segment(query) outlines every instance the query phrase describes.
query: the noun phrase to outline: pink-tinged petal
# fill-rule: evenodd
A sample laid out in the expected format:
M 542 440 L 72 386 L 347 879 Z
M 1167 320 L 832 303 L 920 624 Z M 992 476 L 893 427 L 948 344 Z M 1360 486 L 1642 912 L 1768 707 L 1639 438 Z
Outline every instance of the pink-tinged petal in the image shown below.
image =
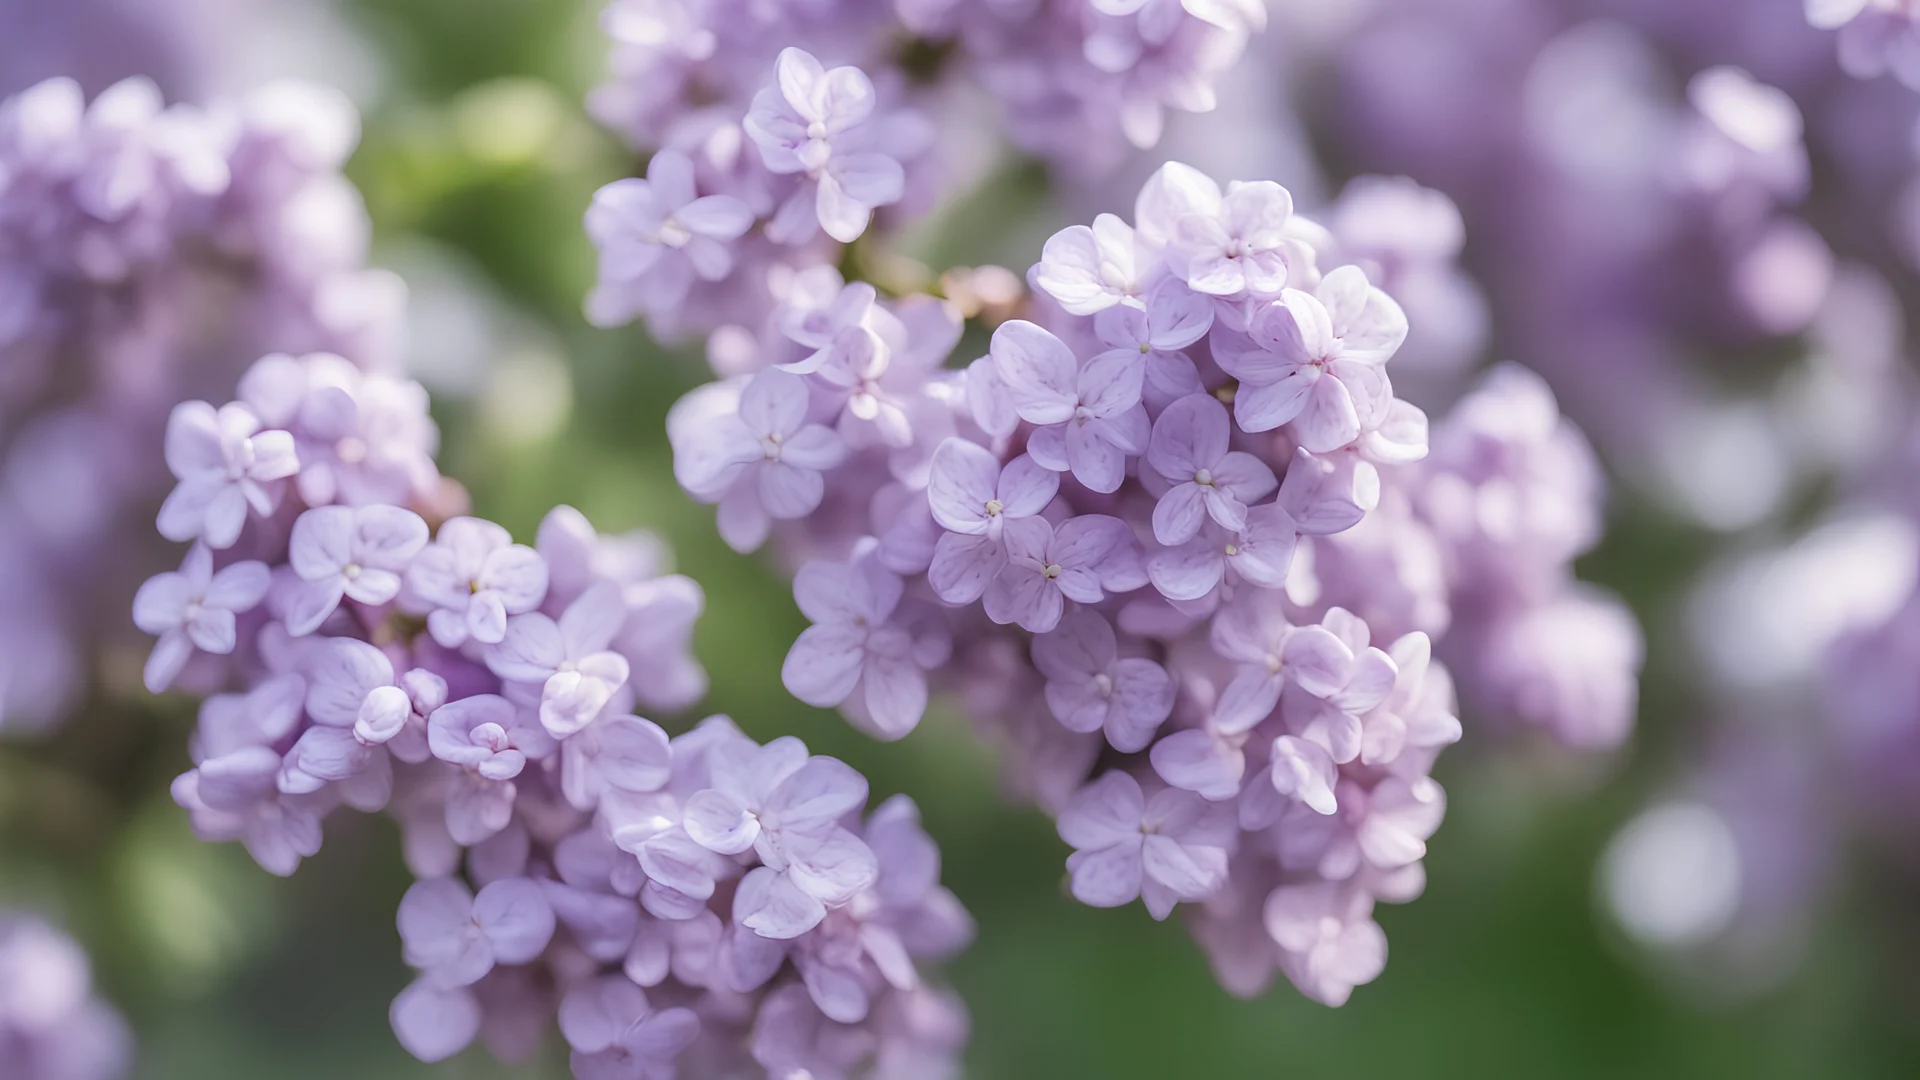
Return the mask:
M 965 391 L 969 414 L 984 432 L 997 438 L 1009 437 L 1017 428 L 1019 420 L 1010 392 L 999 376 L 995 362 L 990 355 L 977 359 L 967 367 L 965 375 Z
M 1271 181 L 1238 182 L 1229 186 L 1222 203 L 1222 218 L 1228 230 L 1257 248 L 1271 248 L 1284 241 L 1286 225 L 1293 212 L 1292 197 L 1285 187 Z
M 645 792 L 657 790 L 668 782 L 671 769 L 671 753 L 667 736 L 657 724 L 637 717 L 622 716 L 604 719 L 595 729 L 599 742 L 597 766 L 609 786 L 628 792 Z
M 763 937 L 778 940 L 789 940 L 802 936 L 819 924 L 826 914 L 826 905 L 802 889 L 787 875 L 762 867 L 753 871 L 749 876 L 764 874 L 771 876 L 759 897 L 759 907 L 745 911 L 735 910 L 741 925 Z
M 1130 840 L 1120 842 L 1105 848 L 1077 851 L 1067 859 L 1072 893 L 1076 899 L 1093 907 L 1119 907 L 1129 903 L 1139 896 L 1142 878 L 1142 843 L 1137 835 Z
M 980 534 L 988 530 L 989 520 L 984 507 L 994 499 L 1001 472 L 1000 460 L 988 449 L 963 439 L 947 438 L 935 451 L 931 461 L 928 485 L 929 506 L 934 517 L 944 528 L 957 533 Z
M 746 422 L 737 416 L 728 415 L 709 418 L 683 436 L 673 439 L 675 480 L 690 494 L 704 501 L 711 501 L 722 495 L 735 483 L 746 468 L 766 457 L 759 438 Z
M 650 192 L 661 212 L 672 213 L 694 201 L 696 194 L 695 170 L 692 161 L 683 153 L 669 150 L 656 153 L 649 162 L 646 177 Z
M 1139 838 L 1145 807 L 1145 798 L 1138 782 L 1126 772 L 1110 771 L 1079 790 L 1059 816 L 1057 826 L 1061 839 L 1075 848 L 1095 850 Z
M 1177 601 L 1192 601 L 1208 595 L 1219 585 L 1225 569 L 1224 541 L 1204 534 L 1176 547 L 1163 548 L 1150 554 L 1147 559 L 1147 571 L 1152 584 L 1167 599 Z
M 1154 536 L 1159 543 L 1170 547 L 1185 544 L 1196 536 L 1207 517 L 1208 505 L 1207 492 L 1194 482 L 1179 483 L 1165 493 L 1156 504 L 1152 517 Z
M 1355 659 L 1352 650 L 1333 633 L 1320 625 L 1296 628 L 1288 637 L 1281 653 L 1285 675 L 1315 697 L 1327 698 L 1337 694 L 1346 684 Z
M 904 587 L 900 578 L 866 559 L 848 564 L 815 560 L 803 565 L 795 576 L 794 593 L 797 604 L 810 621 L 820 623 L 884 622 L 898 603 Z
M 1022 419 L 1035 424 L 1057 424 L 1070 419 L 1077 402 L 1077 362 L 1070 348 L 1045 329 L 1024 320 L 1011 320 L 1001 325 L 994 333 L 990 349 L 998 375 L 1009 391 L 1017 413 Z
M 1023 565 L 1009 565 L 1000 572 L 989 585 L 983 597 L 983 609 L 990 619 L 1001 625 L 1015 623 L 1034 633 L 1047 633 L 1058 624 L 1063 608 L 1063 598 L 1053 582 L 1036 569 Z
M 223 476 L 213 475 L 196 475 L 190 479 L 183 481 L 168 494 L 156 518 L 156 528 L 164 538 L 177 542 L 193 540 L 203 532 L 208 510 L 215 499 L 229 487 Z
M 494 881 L 479 891 L 473 903 L 474 920 L 492 944 L 496 960 L 504 964 L 526 964 L 539 956 L 551 939 L 556 925 L 555 911 L 534 881 L 526 878 L 515 877 Z
M 331 639 L 310 654 L 305 709 L 316 723 L 341 728 L 351 727 L 359 720 L 368 695 L 377 687 L 389 685 L 394 681 L 391 662 L 385 653 L 371 644 L 348 638 Z
M 1155 772 L 1172 787 L 1198 794 L 1211 801 L 1230 799 L 1238 794 L 1245 767 L 1244 753 L 1237 747 L 1224 743 L 1207 730 L 1189 729 L 1166 736 L 1153 745 L 1150 757 Z
M 782 682 L 797 699 L 816 707 L 830 707 L 840 704 L 852 693 L 860 678 L 865 656 L 866 630 L 850 625 L 820 624 L 803 631 L 790 651 L 782 667 Z
M 209 546 L 217 550 L 229 548 L 237 541 L 247 519 L 248 505 L 245 493 L 240 485 L 231 484 L 219 488 L 207 505 L 202 535 Z
M 1275 491 L 1278 485 L 1275 475 L 1267 465 L 1253 454 L 1235 451 L 1224 454 L 1211 468 L 1215 485 L 1244 504 L 1250 505 Z
M 444 989 L 423 977 L 410 984 L 395 1000 L 390 1009 L 390 1024 L 402 1048 L 422 1062 L 433 1063 L 452 1057 L 472 1043 L 481 1026 L 482 1010 L 472 991 L 466 988 Z

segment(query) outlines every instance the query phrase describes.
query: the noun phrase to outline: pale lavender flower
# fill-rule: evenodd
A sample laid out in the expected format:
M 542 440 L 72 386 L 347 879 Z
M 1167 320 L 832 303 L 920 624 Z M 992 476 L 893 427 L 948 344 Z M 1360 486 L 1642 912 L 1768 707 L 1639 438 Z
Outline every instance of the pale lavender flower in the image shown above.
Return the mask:
M 212 554 L 204 544 L 196 543 L 189 550 L 178 571 L 156 575 L 141 586 L 133 601 L 133 621 L 144 632 L 158 638 L 145 666 L 144 681 L 150 692 L 159 693 L 172 684 L 195 650 L 218 655 L 232 653 L 237 642 L 236 615 L 255 609 L 265 597 L 271 581 L 267 566 L 257 561 L 236 562 L 215 573 Z
M 1376 426 L 1388 407 L 1391 392 L 1380 369 L 1406 336 L 1406 318 L 1386 295 L 1368 284 L 1358 267 L 1342 267 L 1328 274 L 1314 294 L 1288 289 L 1279 301 L 1262 309 L 1250 325 L 1254 348 L 1217 348 L 1215 357 L 1225 371 L 1243 381 L 1235 397 L 1235 417 L 1247 431 L 1266 431 L 1291 422 L 1305 450 L 1320 453 L 1335 450 L 1357 439 L 1364 428 Z
M 1172 486 L 1160 498 L 1153 513 L 1154 538 L 1164 545 L 1179 545 L 1193 538 L 1208 517 L 1224 529 L 1239 531 L 1246 526 L 1248 505 L 1272 493 L 1279 486 L 1271 469 L 1252 454 L 1229 450 L 1231 427 L 1226 408 L 1210 395 L 1197 394 L 1179 399 L 1166 407 L 1154 424 L 1146 455 L 1147 463 Z
M 1091 610 L 1077 609 L 1066 614 L 1054 631 L 1036 636 L 1031 647 L 1034 665 L 1047 680 L 1045 696 L 1054 717 L 1069 730 L 1079 732 L 1103 731 L 1113 748 L 1129 754 L 1144 750 L 1173 709 L 1176 691 L 1173 679 L 1161 665 L 1143 657 L 1119 657 L 1115 633 L 1104 617 Z
M 773 369 L 753 376 L 741 391 L 737 415 L 717 417 L 699 426 L 675 447 L 675 478 L 698 499 L 720 503 L 719 523 L 722 535 L 733 549 L 747 553 L 763 543 L 773 521 L 806 517 L 818 507 L 825 487 L 821 474 L 840 464 L 847 454 L 843 441 L 830 428 L 807 422 L 809 396 L 806 381 L 795 375 Z
M 510 534 L 498 525 L 471 517 L 455 517 L 441 524 L 434 538 L 413 561 L 405 579 L 413 597 L 428 605 L 428 628 L 440 645 L 455 649 L 470 639 L 484 645 L 497 644 L 504 638 L 508 617 L 535 611 L 546 596 L 548 571 L 545 561 L 530 547 L 512 543 Z
M 1225 882 L 1234 834 L 1231 812 L 1187 792 L 1164 788 L 1149 799 L 1133 776 L 1117 771 L 1107 773 L 1080 791 L 1059 818 L 1060 837 L 1077 850 L 1067 861 L 1075 897 L 1095 907 L 1117 907 L 1143 897 L 1155 919 L 1164 919 L 1178 902 L 1202 900 Z
M 559 1027 L 572 1049 L 571 1066 L 577 1080 L 670 1080 L 678 1074 L 673 1060 L 699 1036 L 701 1027 L 697 1014 L 686 1008 L 653 1009 L 643 990 L 623 974 L 597 978 L 572 988 L 561 1001 L 558 1014 Z
M 285 485 L 281 482 L 300 470 L 292 435 L 282 430 L 263 431 L 260 419 L 238 402 L 216 410 L 205 402 L 193 401 L 176 406 L 167 425 L 166 462 L 179 483 L 159 510 L 158 529 L 168 540 L 183 541 L 201 539 L 214 549 L 226 549 L 236 542 L 250 510 L 264 519 L 277 510 Z
M 1054 498 L 1059 486 L 1058 474 L 1039 466 L 1025 454 L 1002 466 L 990 451 L 962 439 L 944 440 L 933 454 L 927 492 L 930 515 L 944 530 L 936 544 L 926 573 L 935 592 L 948 603 L 967 604 L 979 599 L 1007 564 L 1005 529 L 1009 522 L 1040 514 Z
M 836 240 L 849 244 L 866 230 L 874 209 L 900 201 L 905 178 L 900 162 L 881 150 L 874 150 L 876 94 L 871 80 L 857 68 L 847 66 L 826 70 L 812 54 L 790 46 L 779 54 L 774 85 L 759 91 L 743 124 L 769 170 L 777 174 L 804 174 L 812 184 L 791 196 L 788 207 L 779 212 L 784 224 L 803 212 Z M 806 234 L 790 225 L 782 231 L 797 238 Z
M 1195 185 L 1196 203 L 1176 220 L 1168 260 L 1196 293 L 1229 298 L 1245 294 L 1276 295 L 1288 282 L 1288 267 L 1293 242 L 1287 228 L 1294 209 L 1290 192 L 1271 181 L 1229 183 L 1224 195 L 1204 177 Z
M 1143 307 L 1110 307 L 1097 314 L 1093 331 L 1112 352 L 1130 357 L 1134 352 L 1145 356 L 1142 397 L 1150 409 L 1161 409 L 1182 396 L 1205 392 L 1197 367 L 1183 351 L 1205 337 L 1214 320 L 1214 306 L 1207 298 L 1189 291 L 1174 281 L 1164 280 L 1148 292 Z
M 1119 304 L 1144 309 L 1147 290 L 1162 265 L 1158 250 L 1145 243 L 1127 223 L 1112 214 L 1099 214 L 1091 226 L 1071 226 L 1054 234 L 1045 244 L 1040 262 L 1033 267 L 1033 284 L 1050 294 L 1069 314 L 1081 316 L 1093 315 Z
M 401 899 L 397 921 L 407 963 L 421 969 L 439 987 L 471 986 L 498 964 L 525 964 L 545 950 L 555 928 L 554 912 L 536 883 L 524 878 L 509 878 L 490 883 L 476 895 L 457 879 L 418 880 Z
M 897 739 L 913 729 L 924 712 L 927 699 L 926 677 L 919 662 L 919 645 L 905 628 L 890 622 L 901 602 L 904 583 L 869 554 L 845 563 L 808 562 L 795 577 L 794 596 L 802 612 L 814 623 L 793 645 L 782 668 L 782 682 L 798 699 L 821 708 L 838 705 L 859 693 L 867 714 L 881 735 Z
M 1264 916 L 1268 932 L 1284 953 L 1282 966 L 1297 987 L 1309 996 L 1328 1005 L 1343 1005 L 1355 987 L 1372 981 L 1384 969 L 1387 947 L 1385 935 L 1371 917 L 1372 897 L 1363 889 L 1337 882 L 1319 882 L 1277 888 L 1266 901 Z
M 716 282 L 731 272 L 735 260 L 729 245 L 749 230 L 755 215 L 740 199 L 724 194 L 698 196 L 693 162 L 677 151 L 661 150 L 650 162 L 646 179 L 619 180 L 597 192 L 586 219 L 587 232 L 600 251 L 600 283 L 588 305 L 589 313 L 603 326 L 623 322 L 637 311 L 653 312 L 675 306 L 683 300 L 696 279 Z
M 1124 478 L 1127 456 L 1143 453 L 1151 428 L 1140 398 L 1145 370 L 1145 354 L 1104 353 L 1081 366 L 1069 346 L 1041 327 L 1016 319 L 1001 325 L 992 338 L 992 357 L 1020 419 L 1039 426 L 1027 449 L 1036 462 L 1056 472 L 1072 471 L 1077 479 L 1095 492 L 1115 492 Z
M 1122 521 L 1101 515 L 1084 515 L 1067 520 L 1056 528 L 1040 517 L 1017 518 L 1005 523 L 1002 535 L 1006 561 L 983 595 L 983 611 L 998 624 L 1015 623 L 1035 634 L 1046 633 L 1058 625 L 1068 600 L 1083 604 L 1097 604 L 1105 598 L 1103 571 L 1116 553 L 1130 546 L 1133 538 Z
M 486 663 L 497 675 L 512 682 L 539 686 L 539 721 L 554 738 L 567 738 L 594 721 L 630 676 L 630 665 L 625 657 L 609 649 L 628 617 L 618 586 L 604 582 L 589 589 L 567 606 L 557 620 L 537 612 L 510 618 L 503 641 L 487 650 Z
M 371 505 L 362 507 L 326 506 L 306 511 L 295 521 L 289 542 L 288 559 L 294 575 L 281 589 L 288 631 L 296 636 L 311 634 L 323 624 L 345 598 L 373 607 L 392 602 L 400 593 L 404 573 L 428 541 L 428 527 L 418 514 L 395 506 Z

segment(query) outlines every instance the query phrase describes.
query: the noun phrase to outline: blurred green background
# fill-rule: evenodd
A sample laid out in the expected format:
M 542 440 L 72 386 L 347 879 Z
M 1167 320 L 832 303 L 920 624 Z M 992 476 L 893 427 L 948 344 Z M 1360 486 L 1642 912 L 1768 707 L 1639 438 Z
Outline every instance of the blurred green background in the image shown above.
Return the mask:
M 1381 913 L 1392 944 L 1388 972 L 1339 1011 L 1308 1003 L 1283 983 L 1259 1001 L 1236 1001 L 1219 990 L 1181 925 L 1153 923 L 1140 907 L 1100 912 L 1070 902 L 1061 886 L 1065 850 L 1042 815 L 1001 801 L 991 763 L 958 717 L 937 714 L 904 743 L 883 746 L 792 700 L 778 682 L 781 656 L 803 624 L 775 573 L 719 543 L 708 508 L 690 504 L 673 484 L 661 421 L 673 399 L 705 378 L 698 350 L 662 351 L 637 330 L 596 332 L 578 314 L 594 270 L 579 218 L 595 187 L 632 169 L 633 161 L 580 111 L 603 55 L 591 0 L 355 0 L 345 17 L 373 48 L 380 73 L 352 174 L 368 197 L 381 261 L 413 278 L 424 369 L 446 437 L 442 470 L 470 485 L 477 511 L 527 537 L 549 505 L 572 502 L 608 532 L 642 525 L 663 535 L 709 596 L 696 647 L 714 680 L 707 710 L 728 713 L 759 738 L 789 732 L 867 772 L 877 800 L 900 790 L 915 796 L 946 855 L 946 880 L 979 920 L 979 940 L 949 971 L 975 1018 L 968 1074 L 974 1078 L 1507 1077 L 1920 1077 L 1913 947 L 1889 929 L 1918 922 L 1871 888 L 1836 888 L 1789 980 L 1756 996 L 1701 995 L 1702 980 L 1642 956 L 1612 929 L 1596 900 L 1594 863 L 1612 832 L 1677 773 L 1700 729 L 1672 619 L 1674 587 L 1704 559 L 1704 539 L 1633 505 L 1616 505 L 1613 538 L 1582 570 L 1628 595 L 1650 627 L 1650 664 L 1638 743 L 1617 762 L 1573 764 L 1531 747 L 1475 745 L 1474 733 L 1442 763 L 1452 809 L 1429 854 L 1430 887 L 1420 902 Z M 387 1030 L 387 1004 L 406 981 L 392 915 L 408 882 L 391 822 L 343 813 L 330 820 L 325 850 L 288 882 L 264 875 L 237 846 L 200 845 L 166 795 L 166 782 L 185 767 L 185 711 L 115 732 L 112 718 L 82 720 L 32 761 L 85 763 L 27 772 L 22 759 L 0 762 L 1 892 L 58 910 L 93 951 L 104 989 L 128 1012 L 143 1045 L 139 1076 L 169 1080 L 565 1076 L 558 1045 L 526 1068 L 501 1067 L 477 1050 L 435 1068 L 408 1059 Z M 930 262 L 1031 261 L 1043 235 L 1034 173 L 1016 169 L 924 242 Z M 108 767 L 71 746 L 117 738 Z M 695 717 L 658 718 L 675 730 Z

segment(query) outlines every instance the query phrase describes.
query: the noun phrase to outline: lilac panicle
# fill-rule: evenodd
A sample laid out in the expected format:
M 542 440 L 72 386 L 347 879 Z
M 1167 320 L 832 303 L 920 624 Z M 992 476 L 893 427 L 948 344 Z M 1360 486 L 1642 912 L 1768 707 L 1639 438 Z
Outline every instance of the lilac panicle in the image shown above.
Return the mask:
M 1630 729 L 1640 656 L 1638 629 L 1611 598 L 1573 582 L 1571 560 L 1595 542 L 1601 493 L 1590 451 L 1533 375 L 1502 368 L 1430 433 L 1425 413 L 1396 396 L 1387 369 L 1410 332 L 1407 314 L 1361 263 L 1336 261 L 1347 246 L 1410 277 L 1372 210 L 1342 239 L 1296 211 L 1276 183 L 1218 184 L 1195 169 L 1170 163 L 1142 188 L 1131 223 L 1112 215 L 1056 233 L 1027 277 L 1035 292 L 994 326 L 987 354 L 962 368 L 944 366 L 965 310 L 925 295 L 891 299 L 829 271 L 796 280 L 753 340 L 728 339 L 721 381 L 693 391 L 668 416 L 677 477 L 693 498 L 719 505 L 720 535 L 742 552 L 769 546 L 794 572 L 794 597 L 809 622 L 782 669 L 789 691 L 885 740 L 908 735 L 940 692 L 951 696 L 1006 755 L 1015 784 L 1058 818 L 1073 895 L 1094 907 L 1143 902 L 1157 919 L 1181 906 L 1229 990 L 1251 995 L 1282 973 L 1310 998 L 1337 1005 L 1386 962 L 1373 905 L 1413 900 L 1425 882 L 1421 863 L 1446 801 L 1428 772 L 1439 752 L 1460 737 L 1452 667 L 1480 716 L 1534 726 L 1574 744 L 1615 745 Z M 703 807 L 692 835 L 745 846 L 755 789 Z M 1440 274 L 1459 243 L 1424 202 L 1389 218 L 1439 234 L 1402 240 Z
M 568 506 L 550 512 L 531 545 L 472 515 L 433 464 L 434 432 L 419 388 L 321 354 L 263 357 L 240 378 L 241 400 L 218 408 L 192 401 L 176 409 L 177 475 L 220 527 L 177 530 L 194 538 L 180 570 L 159 574 L 138 591 L 134 621 L 157 639 L 146 674 L 155 692 L 177 683 L 207 692 L 192 747 L 194 765 L 171 789 L 203 839 L 241 842 L 264 870 L 287 876 L 321 847 L 325 817 L 342 806 L 394 816 L 416 881 L 400 901 L 396 921 L 405 961 L 418 972 L 389 1012 L 399 1043 L 424 1062 L 450 1058 L 478 1040 L 502 1060 L 523 1060 L 556 1021 L 577 1077 L 668 1078 L 824 1067 L 908 1080 L 952 1073 L 967 1021 L 957 1000 L 923 981 L 923 967 L 961 949 L 973 933 L 966 911 L 938 882 L 938 852 L 905 796 L 869 809 L 866 779 L 789 737 L 760 746 L 720 716 L 673 737 L 634 709 L 682 710 L 703 692 L 706 677 L 687 650 L 703 595 L 690 579 L 664 572 L 658 543 L 643 534 L 605 537 Z M 184 466 L 236 458 L 243 467 L 200 473 Z

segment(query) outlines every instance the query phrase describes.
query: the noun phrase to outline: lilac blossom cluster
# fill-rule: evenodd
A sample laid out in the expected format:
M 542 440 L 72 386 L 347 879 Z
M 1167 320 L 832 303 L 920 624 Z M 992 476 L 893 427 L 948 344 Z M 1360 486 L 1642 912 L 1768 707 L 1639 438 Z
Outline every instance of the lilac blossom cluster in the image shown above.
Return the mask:
M 88 958 L 75 942 L 38 917 L 17 912 L 0 913 L 0 1074 L 16 1080 L 111 1080 L 125 1074 L 131 1058 L 131 1038 L 123 1020 L 110 1006 L 94 995 Z
M 124 600 L 158 554 L 129 523 L 151 512 L 166 489 L 166 473 L 153 453 L 173 402 L 228 386 L 245 364 L 270 349 L 329 349 L 372 371 L 386 364 L 399 313 L 397 280 L 363 268 L 369 226 L 358 196 L 338 171 L 358 139 L 357 117 L 337 92 L 284 82 L 208 108 L 164 104 L 153 84 L 140 78 L 118 83 L 88 103 L 75 82 L 56 77 L 0 103 L 0 597 L 0 730 L 32 730 L 54 724 L 79 705 L 108 648 L 124 640 Z M 225 504 L 221 522 L 238 525 Z
M 703 594 L 691 579 L 661 572 L 661 548 L 646 534 L 604 537 L 568 506 L 551 511 L 529 547 L 496 524 L 460 513 L 459 496 L 433 465 L 435 430 L 419 385 L 359 371 L 334 355 L 266 356 L 243 375 L 237 402 L 179 404 L 166 430 L 166 461 L 179 481 L 157 516 L 162 535 L 191 545 L 179 570 L 152 577 L 134 597 L 133 621 L 156 639 L 145 677 L 156 694 L 178 681 L 206 689 L 188 771 L 172 787 L 203 839 L 242 842 L 265 870 L 286 876 L 321 847 L 323 818 L 341 806 L 395 816 L 416 881 L 398 906 L 405 960 L 420 973 L 390 1010 L 396 1036 L 415 1057 L 436 1062 L 479 1040 L 507 1061 L 527 1057 L 555 1017 L 579 1078 L 745 1075 L 757 1064 L 769 1076 L 932 1078 L 950 1073 L 968 1026 L 958 1001 L 921 981 L 918 964 L 957 952 L 972 934 L 966 911 L 939 883 L 939 855 L 904 796 L 864 813 L 868 783 L 848 766 L 784 737 L 761 747 L 720 716 L 674 738 L 634 709 L 682 710 L 705 692 L 705 675 L 687 650 Z
M 1505 371 L 1438 432 L 1431 456 L 1426 415 L 1395 395 L 1385 369 L 1409 331 L 1403 311 L 1275 182 L 1218 184 L 1177 162 L 1160 168 L 1140 192 L 1132 224 L 1110 214 L 1053 235 L 1027 278 L 1035 291 L 1023 314 L 994 328 L 989 354 L 958 370 L 944 367 L 964 329 L 957 305 L 922 295 L 891 300 L 824 267 L 803 273 L 760 335 L 732 330 L 709 343 L 722 379 L 683 398 L 667 419 L 678 481 L 694 499 L 717 505 L 720 534 L 742 552 L 774 539 L 810 626 L 791 648 L 782 676 L 793 694 L 887 740 L 912 731 L 936 689 L 950 691 L 1005 755 L 1016 787 L 1057 817 L 1075 897 L 1097 907 L 1142 902 L 1159 919 L 1182 903 L 1229 990 L 1257 994 L 1280 971 L 1310 998 L 1337 1005 L 1383 969 L 1386 948 L 1373 905 L 1411 900 L 1424 888 L 1423 854 L 1445 808 L 1429 771 L 1439 751 L 1460 737 L 1451 677 L 1432 652 L 1452 613 L 1503 628 L 1505 650 L 1464 661 L 1487 672 L 1524 716 L 1560 729 L 1621 731 L 1631 718 L 1638 634 L 1613 604 L 1574 591 L 1566 562 L 1591 542 L 1598 493 L 1590 456 L 1535 379 Z
M 912 213 L 963 187 L 993 146 L 992 137 L 934 139 L 961 127 L 980 88 L 1002 103 L 1007 132 L 1018 147 L 1071 169 L 1095 172 L 1127 143 L 1146 148 L 1159 140 L 1165 110 L 1205 111 L 1215 107 L 1214 79 L 1234 63 L 1266 18 L 1264 0 L 1061 0 L 1010 4 L 992 0 L 898 0 L 767 7 L 722 0 L 614 0 L 601 23 L 615 43 L 612 80 L 595 91 L 590 106 L 603 123 L 652 157 L 645 179 L 622 180 L 603 189 L 586 219 L 601 256 L 601 281 L 587 304 L 590 318 L 612 326 L 642 315 L 656 334 L 675 336 L 741 320 L 745 304 L 771 309 L 794 272 L 835 262 L 840 246 L 859 239 L 878 214 Z

